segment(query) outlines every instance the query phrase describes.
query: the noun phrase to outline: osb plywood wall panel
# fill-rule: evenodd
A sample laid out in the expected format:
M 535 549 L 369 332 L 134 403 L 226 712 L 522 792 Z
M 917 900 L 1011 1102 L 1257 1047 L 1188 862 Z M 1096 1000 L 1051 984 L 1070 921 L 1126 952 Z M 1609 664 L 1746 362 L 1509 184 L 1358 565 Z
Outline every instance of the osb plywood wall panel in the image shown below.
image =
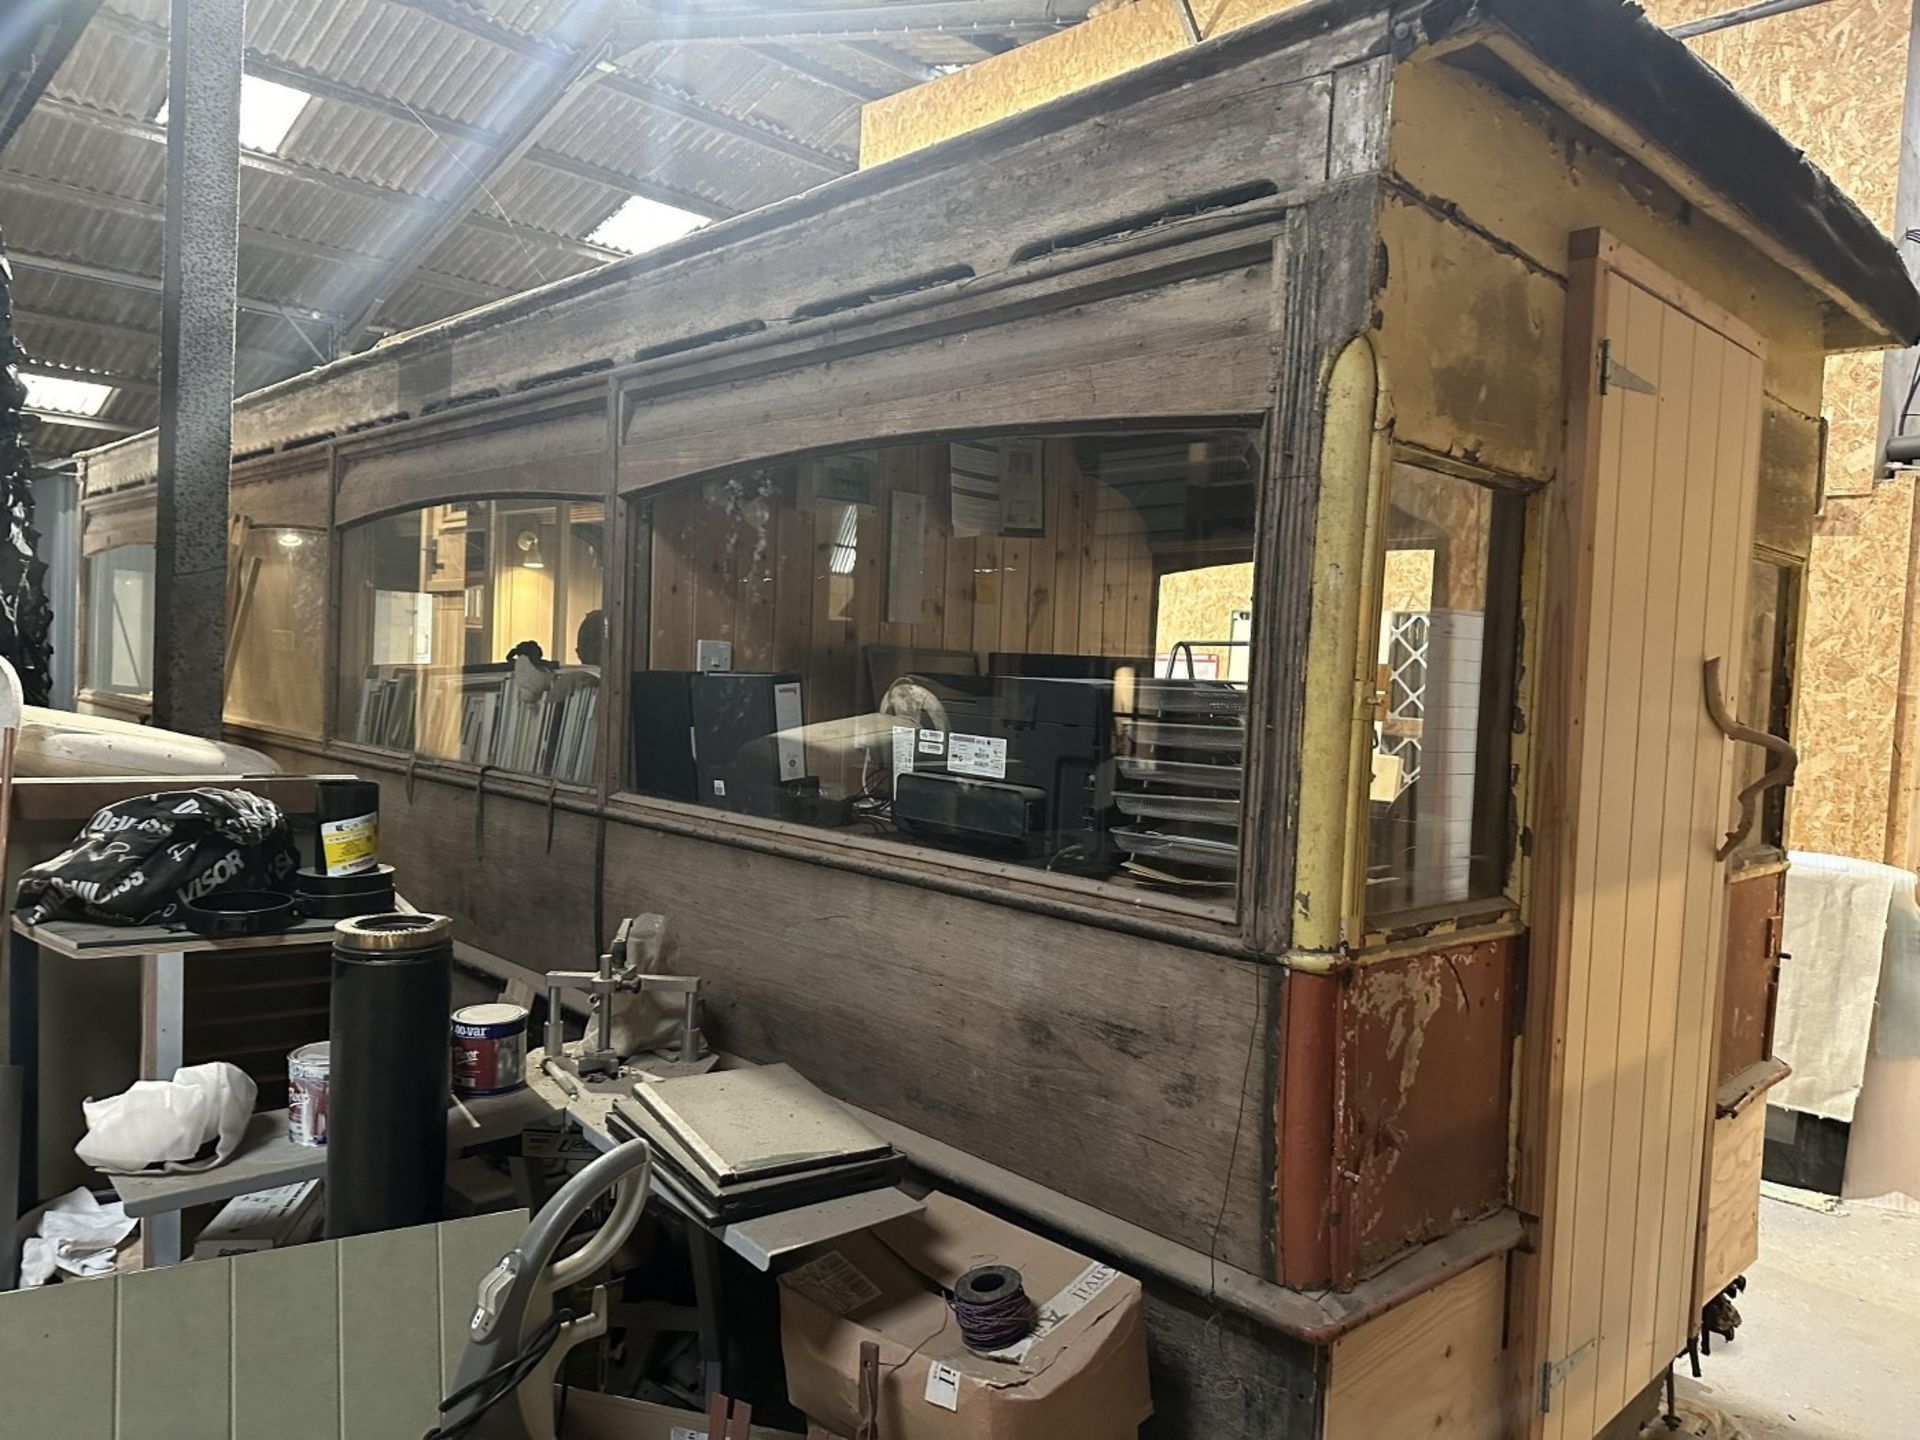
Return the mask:
M 1252 610 L 1253 564 L 1244 562 L 1169 573 L 1161 579 L 1154 654 L 1170 654 L 1173 645 L 1182 641 L 1230 640 L 1231 618 L 1235 612 Z M 1228 650 L 1216 646 L 1194 645 L 1194 657 L 1212 656 L 1218 674 L 1225 677 L 1231 659 Z
M 1794 738 L 1802 757 L 1792 812 L 1790 843 L 1793 847 L 1880 860 L 1884 851 L 1902 622 L 1907 603 L 1906 563 L 1914 500 L 1910 481 L 1872 489 L 1881 366 L 1878 355 L 1839 356 L 1828 365 L 1825 411 L 1830 421 L 1827 512 L 1816 528 L 1810 567 Z M 1892 226 L 1910 14 L 1905 0 L 1832 0 L 1826 4 L 1695 39 L 1693 48 L 1846 190 L 1884 229 Z M 1725 10 L 1724 0 L 1646 0 L 1650 18 L 1668 26 Z
M 1088 21 L 955 73 L 866 105 L 862 112 L 860 157 L 862 168 L 879 164 L 1087 87 L 1185 47 L 1188 43 L 1173 0 L 1136 0 L 1093 15 Z M 1192 9 L 1202 37 L 1210 37 L 1296 5 L 1303 0 L 1192 0 Z

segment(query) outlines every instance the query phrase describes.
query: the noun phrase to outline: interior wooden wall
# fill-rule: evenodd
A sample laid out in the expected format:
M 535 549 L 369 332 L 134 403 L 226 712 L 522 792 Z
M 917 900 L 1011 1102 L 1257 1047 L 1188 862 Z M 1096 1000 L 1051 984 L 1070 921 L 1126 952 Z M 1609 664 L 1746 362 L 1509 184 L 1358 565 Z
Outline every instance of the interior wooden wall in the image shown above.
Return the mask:
M 1081 473 L 1067 439 L 1045 441 L 1046 535 L 1037 537 L 955 536 L 952 524 L 946 444 L 892 446 L 874 451 L 876 504 L 862 509 L 844 619 L 835 618 L 836 587 L 830 569 L 843 509 L 831 504 L 808 510 L 795 505 L 796 466 L 777 467 L 732 481 L 710 480 L 664 489 L 652 497 L 651 666 L 658 669 L 692 669 L 696 639 L 730 640 L 736 671 L 797 671 L 805 677 L 808 720 L 867 713 L 864 647 L 877 644 L 975 652 L 983 673 L 994 651 L 1151 656 L 1155 567 L 1138 514 L 1118 493 Z M 897 491 L 925 496 L 925 547 L 918 621 L 910 624 L 887 621 L 892 499 Z
M 1814 536 L 1799 664 L 1793 738 L 1802 756 L 1788 822 L 1790 847 L 1881 861 L 1885 851 L 1902 628 L 1911 603 L 1907 566 L 1915 497 L 1911 477 L 1873 485 L 1882 370 L 1880 354 L 1836 356 L 1828 365 L 1823 410 L 1831 425 L 1827 465 L 1827 504 Z M 1912 7 L 1886 0 L 1831 0 L 1825 4 L 1697 38 L 1689 43 L 1884 228 L 1892 229 Z M 1645 0 L 1650 17 L 1669 26 L 1725 10 L 1721 0 Z

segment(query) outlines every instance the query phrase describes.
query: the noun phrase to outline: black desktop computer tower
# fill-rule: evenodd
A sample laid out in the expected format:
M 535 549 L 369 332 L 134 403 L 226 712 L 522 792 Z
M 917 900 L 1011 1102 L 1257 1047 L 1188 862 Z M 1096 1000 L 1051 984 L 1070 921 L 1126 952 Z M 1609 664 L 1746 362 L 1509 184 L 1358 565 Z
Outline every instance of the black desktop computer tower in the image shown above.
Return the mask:
M 795 734 L 803 723 L 800 678 L 795 674 L 677 671 L 642 671 L 632 675 L 630 724 L 634 784 L 638 792 L 769 817 L 780 815 L 782 787 L 806 779 L 805 746 Z

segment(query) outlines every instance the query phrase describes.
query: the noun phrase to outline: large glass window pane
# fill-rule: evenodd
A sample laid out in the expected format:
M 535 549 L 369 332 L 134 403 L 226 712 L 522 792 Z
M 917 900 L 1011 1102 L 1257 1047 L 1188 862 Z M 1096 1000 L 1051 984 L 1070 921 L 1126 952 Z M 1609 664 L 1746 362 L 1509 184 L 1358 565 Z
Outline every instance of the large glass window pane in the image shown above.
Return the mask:
M 605 507 L 594 502 L 500 500 L 440 504 L 358 525 L 342 534 L 342 674 L 336 728 L 343 738 L 582 784 L 591 781 L 600 669 L 599 649 L 581 640 L 599 630 Z
M 89 618 L 83 689 L 128 694 L 151 693 L 156 551 L 153 545 L 135 544 L 100 552 L 87 562 Z
M 1453 476 L 1398 463 L 1391 478 L 1377 666 L 1381 706 L 1372 761 L 1366 906 L 1370 914 L 1492 897 L 1501 893 L 1508 850 L 1509 804 L 1508 768 L 1524 503 L 1521 497 Z
M 324 676 L 315 641 L 327 630 L 328 550 L 326 531 L 317 528 L 249 526 L 234 557 L 234 608 L 229 620 L 228 648 L 232 658 L 228 675 L 225 714 L 231 720 L 317 737 L 320 733 L 324 706 Z
M 1003 436 L 853 450 L 671 486 L 638 502 L 644 546 L 634 583 L 647 621 L 635 644 L 629 778 L 639 792 L 833 830 L 967 852 L 1047 871 L 1230 901 L 1238 862 L 1252 592 L 1257 433 L 1223 429 Z

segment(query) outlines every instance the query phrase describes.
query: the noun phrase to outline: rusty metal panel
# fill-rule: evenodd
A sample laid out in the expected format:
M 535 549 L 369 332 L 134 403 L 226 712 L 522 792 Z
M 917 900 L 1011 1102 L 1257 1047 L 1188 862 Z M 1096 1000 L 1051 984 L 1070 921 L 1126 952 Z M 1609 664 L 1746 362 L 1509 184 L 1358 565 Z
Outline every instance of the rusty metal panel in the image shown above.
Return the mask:
M 1334 1284 L 1345 1286 L 1378 1269 L 1406 1249 L 1444 1234 L 1503 1205 L 1507 1192 L 1512 1000 L 1517 939 L 1502 938 L 1365 965 L 1351 972 L 1340 996 L 1338 1065 L 1336 1070 L 1333 1236 Z

